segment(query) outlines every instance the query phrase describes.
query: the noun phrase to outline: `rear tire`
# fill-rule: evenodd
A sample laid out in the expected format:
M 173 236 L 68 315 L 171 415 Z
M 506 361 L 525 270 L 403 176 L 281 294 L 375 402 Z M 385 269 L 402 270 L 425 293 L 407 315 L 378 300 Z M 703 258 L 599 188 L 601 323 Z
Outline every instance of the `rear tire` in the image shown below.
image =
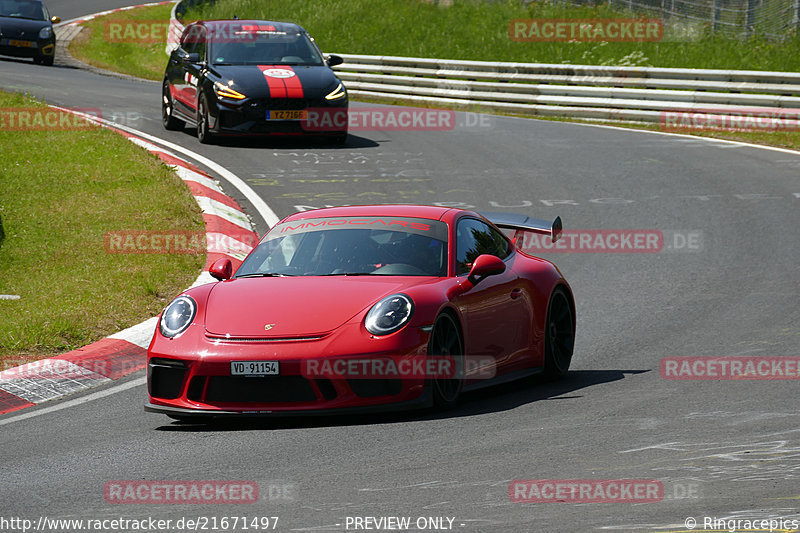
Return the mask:
M 434 406 L 439 409 L 447 409 L 455 406 L 458 402 L 463 386 L 464 352 L 460 330 L 456 321 L 450 313 L 442 313 L 435 321 L 429 344 L 428 354 L 435 356 L 450 356 L 455 362 L 456 367 L 454 377 L 450 379 L 442 378 L 434 378 L 429 381 L 432 389 Z
M 544 364 L 544 375 L 551 379 L 558 379 L 567 375 L 574 349 L 575 324 L 569 297 L 566 290 L 562 287 L 558 287 L 552 293 L 549 301 L 545 323 Z
M 169 83 L 165 80 L 162 89 L 162 124 L 166 130 L 175 131 L 182 130 L 185 126 L 185 122 L 181 120 L 174 118 L 174 104 L 172 100 L 169 88 Z

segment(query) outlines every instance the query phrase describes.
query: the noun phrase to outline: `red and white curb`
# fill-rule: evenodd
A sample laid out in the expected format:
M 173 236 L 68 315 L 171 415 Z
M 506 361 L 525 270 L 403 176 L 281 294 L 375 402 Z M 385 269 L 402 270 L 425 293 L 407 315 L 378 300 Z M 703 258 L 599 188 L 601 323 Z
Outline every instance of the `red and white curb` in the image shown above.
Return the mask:
M 142 369 L 146 366 L 146 352 L 157 324 L 157 316 L 139 324 L 79 349 L 57 356 L 28 363 L 0 372 L 0 414 L 12 412 L 93 387 L 105 384 Z M 222 257 L 229 257 L 236 269 L 252 247 L 249 243 L 257 242 L 258 236 L 252 229 L 251 221 L 235 200 L 226 195 L 215 180 L 206 173 L 175 154 L 135 135 L 119 130 L 111 124 L 91 116 L 60 108 L 56 109 L 70 112 L 114 130 L 154 154 L 166 164 L 173 167 L 178 175 L 190 189 L 201 210 L 206 227 L 207 259 L 203 272 L 192 286 L 215 281 L 207 272 L 213 262 Z
M 175 0 L 165 0 L 167 1 L 154 2 L 131 6 L 124 7 L 108 10 L 77 18 L 61 22 L 59 26 L 69 26 L 81 24 L 99 17 L 119 12 L 126 11 L 143 7 L 149 7 L 176 3 Z

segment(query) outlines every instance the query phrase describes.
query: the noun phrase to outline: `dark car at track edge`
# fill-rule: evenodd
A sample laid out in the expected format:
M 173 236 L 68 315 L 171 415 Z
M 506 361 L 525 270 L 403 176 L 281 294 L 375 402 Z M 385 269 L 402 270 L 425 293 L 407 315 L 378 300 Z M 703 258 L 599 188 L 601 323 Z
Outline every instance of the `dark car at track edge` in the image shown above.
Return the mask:
M 343 60 L 337 55 L 324 56 L 312 37 L 298 24 L 256 20 L 215 20 L 196 22 L 187 26 L 182 34 L 179 46 L 171 53 L 165 73 L 162 90 L 162 123 L 167 130 L 181 130 L 188 124 L 197 128 L 197 136 L 201 143 L 211 143 L 218 136 L 261 135 L 298 136 L 307 135 L 322 136 L 337 142 L 345 142 L 347 134 L 347 124 L 324 131 L 312 131 L 305 127 L 309 114 L 328 109 L 346 112 L 348 105 L 347 90 L 330 67 L 340 64 Z
M 0 0 L 0 55 L 27 58 L 32 58 L 36 63 L 50 66 L 54 64 L 56 40 L 52 24 L 61 22 L 58 16 L 50 16 L 44 3 L 40 0 Z

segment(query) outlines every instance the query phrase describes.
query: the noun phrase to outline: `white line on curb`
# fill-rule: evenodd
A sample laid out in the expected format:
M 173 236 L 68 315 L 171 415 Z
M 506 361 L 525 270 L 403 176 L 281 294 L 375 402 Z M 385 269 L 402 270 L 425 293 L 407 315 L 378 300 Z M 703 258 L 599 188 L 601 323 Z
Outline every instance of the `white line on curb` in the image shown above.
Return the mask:
M 216 180 L 209 178 L 183 166 L 171 166 L 183 181 L 191 181 L 199 184 L 219 193 L 224 194 Z
M 250 221 L 244 213 L 218 201 L 204 196 L 197 196 L 195 198 L 198 205 L 204 214 L 217 216 L 231 223 L 241 227 L 245 230 L 250 231 Z
M 146 377 L 143 376 L 132 381 L 97 392 L 88 395 L 83 397 L 61 403 L 48 407 L 3 419 L 0 419 L 0 426 L 42 415 L 79 405 L 123 391 L 146 383 Z
M 158 317 L 153 317 L 138 324 L 111 335 L 107 338 L 122 340 L 129 342 L 142 348 L 147 349 L 153 336 L 158 321 Z

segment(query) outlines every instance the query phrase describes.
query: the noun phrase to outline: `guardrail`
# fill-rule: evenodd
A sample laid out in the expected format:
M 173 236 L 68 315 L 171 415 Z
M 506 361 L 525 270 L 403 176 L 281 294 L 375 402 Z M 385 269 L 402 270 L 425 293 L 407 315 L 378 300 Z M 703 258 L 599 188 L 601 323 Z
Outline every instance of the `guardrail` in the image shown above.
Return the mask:
M 800 73 L 613 66 L 600 66 L 472 61 L 343 54 L 345 63 L 334 68 L 351 95 L 446 107 L 475 108 L 518 114 L 646 122 L 663 122 L 665 113 L 670 111 L 716 113 L 734 116 L 751 116 L 763 113 L 772 117 L 783 112 L 797 122 L 800 117 Z M 204 0 L 181 0 L 173 7 L 165 52 L 169 54 L 177 46 L 184 26 L 179 19 L 187 7 Z
M 653 122 L 661 121 L 665 112 L 676 111 L 750 115 L 783 111 L 795 117 L 800 113 L 800 73 L 574 65 L 442 60 L 437 59 L 340 54 L 346 62 L 335 68 L 351 94 L 411 103 L 486 109 L 519 114 Z
M 186 8 L 199 2 L 190 0 L 179 0 L 173 7 L 171 11 L 165 51 L 166 55 L 170 55 L 173 50 L 179 46 L 181 36 L 185 27 L 179 18 L 185 13 Z

